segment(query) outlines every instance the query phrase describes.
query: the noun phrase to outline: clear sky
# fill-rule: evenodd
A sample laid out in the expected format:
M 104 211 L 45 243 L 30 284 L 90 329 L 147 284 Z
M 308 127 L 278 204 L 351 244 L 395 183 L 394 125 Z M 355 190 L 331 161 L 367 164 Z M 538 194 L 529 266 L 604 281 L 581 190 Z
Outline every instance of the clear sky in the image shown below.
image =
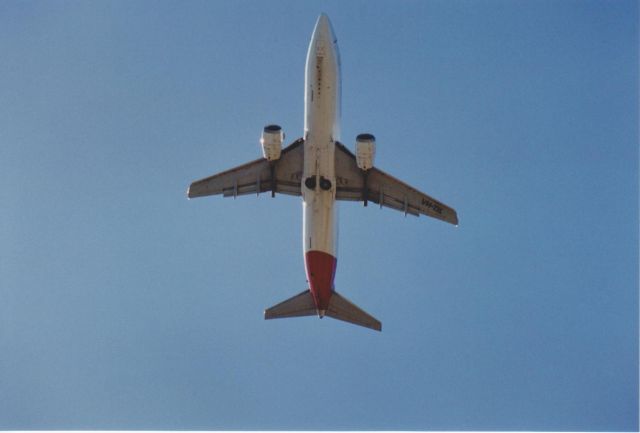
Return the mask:
M 0 1 L 0 429 L 385 429 L 638 430 L 638 3 L 634 1 L 236 1 Z M 343 72 L 343 143 L 352 148 L 357 133 L 373 132 L 378 140 L 377 166 L 458 209 L 460 227 L 352 203 L 341 203 L 337 289 L 383 322 L 382 334 L 329 319 L 263 320 L 263 309 L 304 290 L 300 199 L 291 196 L 185 199 L 191 181 L 260 157 L 259 135 L 264 124 L 280 123 L 291 141 L 302 135 L 304 61 L 313 26 L 320 12 L 328 13 L 338 38 Z

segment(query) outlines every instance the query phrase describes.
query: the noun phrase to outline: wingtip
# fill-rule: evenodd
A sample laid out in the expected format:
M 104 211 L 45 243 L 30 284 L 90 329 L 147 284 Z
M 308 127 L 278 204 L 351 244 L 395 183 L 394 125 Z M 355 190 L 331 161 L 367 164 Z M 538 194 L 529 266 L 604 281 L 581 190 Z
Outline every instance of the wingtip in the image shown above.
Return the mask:
M 194 184 L 192 182 L 187 189 L 186 193 L 187 197 L 189 200 L 196 197 L 196 195 L 193 189 Z

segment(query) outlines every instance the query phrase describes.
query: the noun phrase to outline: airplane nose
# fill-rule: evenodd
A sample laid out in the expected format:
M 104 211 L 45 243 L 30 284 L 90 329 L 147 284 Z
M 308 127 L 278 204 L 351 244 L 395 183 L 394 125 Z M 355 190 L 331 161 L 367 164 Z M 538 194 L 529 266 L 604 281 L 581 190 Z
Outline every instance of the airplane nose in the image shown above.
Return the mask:
M 319 26 L 328 27 L 329 25 L 329 19 L 326 13 L 321 13 L 318 18 L 317 21 L 317 25 Z
M 315 27 L 313 38 L 317 40 L 325 40 L 331 43 L 335 42 L 335 38 L 331 23 L 327 15 L 323 13 L 318 17 Z

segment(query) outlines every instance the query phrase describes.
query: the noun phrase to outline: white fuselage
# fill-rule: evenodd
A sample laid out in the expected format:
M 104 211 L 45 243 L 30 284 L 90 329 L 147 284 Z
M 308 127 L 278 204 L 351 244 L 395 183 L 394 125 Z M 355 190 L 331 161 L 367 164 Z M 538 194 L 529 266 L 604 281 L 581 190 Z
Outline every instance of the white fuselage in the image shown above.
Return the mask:
M 265 310 L 265 319 L 271 319 L 317 315 L 321 318 L 326 316 L 380 331 L 382 326 L 379 321 L 335 291 L 334 282 L 337 266 L 337 240 L 338 228 L 336 199 L 362 202 L 367 205 L 368 200 L 413 215 L 426 215 L 454 224 L 458 223 L 456 211 L 374 167 L 375 138 L 371 133 L 359 134 L 356 138 L 355 156 L 340 143 L 341 92 L 340 59 L 336 38 L 329 19 L 322 13 L 317 20 L 308 49 L 305 67 L 304 116 L 304 135 L 282 150 L 284 135 L 279 125 L 271 124 L 264 127 L 260 141 L 264 157 L 191 183 L 188 192 L 189 198 L 220 194 L 226 197 L 270 191 L 273 198 L 278 193 L 302 196 L 303 218 L 303 253 L 308 289 Z
M 337 253 L 337 208 L 335 198 L 335 141 L 339 140 L 340 98 L 340 60 L 335 37 L 328 19 L 325 15 L 321 15 L 316 24 L 306 58 L 305 82 L 304 164 L 302 181 L 303 217 L 303 244 L 307 277 L 319 311 L 325 310 L 332 292 Z

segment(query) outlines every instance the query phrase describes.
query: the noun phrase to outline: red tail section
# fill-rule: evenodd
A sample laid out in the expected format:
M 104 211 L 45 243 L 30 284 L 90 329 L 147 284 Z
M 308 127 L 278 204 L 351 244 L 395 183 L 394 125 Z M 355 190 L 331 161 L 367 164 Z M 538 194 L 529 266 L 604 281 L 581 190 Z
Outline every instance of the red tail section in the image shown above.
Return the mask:
M 283 318 L 314 315 L 318 314 L 321 319 L 325 315 L 339 320 L 376 330 L 381 332 L 381 323 L 376 319 L 334 291 L 334 279 L 338 260 L 330 254 L 320 251 L 306 251 L 305 256 L 305 266 L 310 289 L 274 306 L 265 311 L 265 319 Z
M 310 290 L 314 298 L 318 310 L 323 312 L 328 309 L 334 286 L 334 280 L 337 264 L 337 259 L 333 256 L 327 253 L 319 251 L 307 251 L 305 254 L 305 265 L 307 277 L 309 282 Z

